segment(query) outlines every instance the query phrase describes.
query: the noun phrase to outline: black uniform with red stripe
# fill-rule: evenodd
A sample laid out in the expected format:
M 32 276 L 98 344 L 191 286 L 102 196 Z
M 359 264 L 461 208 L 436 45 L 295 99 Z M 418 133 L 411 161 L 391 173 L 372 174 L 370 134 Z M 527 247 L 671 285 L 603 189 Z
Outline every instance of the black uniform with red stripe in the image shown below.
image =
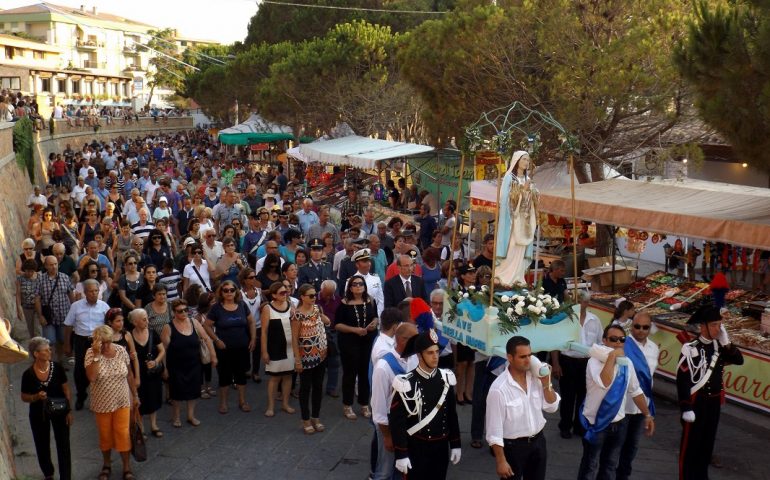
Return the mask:
M 700 338 L 684 345 L 677 373 L 677 386 L 680 408 L 682 412 L 692 411 L 695 415 L 695 421 L 691 423 L 682 421 L 683 429 L 680 447 L 679 468 L 679 480 L 708 480 L 708 468 L 712 455 L 720 416 L 721 406 L 724 401 L 723 372 L 725 365 L 733 364 L 738 365 L 743 364 L 743 357 L 740 351 L 731 343 L 725 346 L 718 345 L 718 340 L 708 340 Z M 718 356 L 709 378 L 701 388 L 692 394 L 691 390 L 694 385 L 692 371 L 700 368 L 706 370 L 711 365 L 714 355 Z
M 388 416 L 396 460 L 408 457 L 412 467 L 404 478 L 423 480 L 445 480 L 449 459 L 449 448 L 461 448 L 459 424 L 456 409 L 456 399 L 453 386 L 454 382 L 453 372 L 436 368 L 429 376 L 419 367 L 406 374 L 398 376 L 394 382 L 408 383 L 409 390 L 402 395 L 396 389 Z M 437 405 L 441 399 L 446 383 L 448 390 L 441 406 L 433 419 L 411 436 L 406 430 L 419 423 L 421 418 L 426 418 Z M 419 414 L 415 412 L 417 404 L 409 399 L 422 398 Z

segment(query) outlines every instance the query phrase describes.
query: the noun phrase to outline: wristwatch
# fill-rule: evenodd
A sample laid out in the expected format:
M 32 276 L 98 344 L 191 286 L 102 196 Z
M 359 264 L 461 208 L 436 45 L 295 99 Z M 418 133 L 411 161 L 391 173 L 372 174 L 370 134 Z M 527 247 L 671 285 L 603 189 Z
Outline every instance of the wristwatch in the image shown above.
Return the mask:
M 97 356 L 94 356 L 93 358 L 93 362 L 99 362 L 101 359 L 101 355 Z

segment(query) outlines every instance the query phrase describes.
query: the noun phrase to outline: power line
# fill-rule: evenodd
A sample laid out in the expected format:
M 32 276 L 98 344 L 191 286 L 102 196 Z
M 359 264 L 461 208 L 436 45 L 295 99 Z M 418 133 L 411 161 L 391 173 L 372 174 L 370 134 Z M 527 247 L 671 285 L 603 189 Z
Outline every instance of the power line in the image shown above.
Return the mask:
M 273 0 L 261 0 L 260 3 L 278 5 L 300 7 L 313 8 L 330 9 L 335 10 L 358 11 L 374 12 L 393 13 L 420 14 L 441 15 L 448 13 L 444 11 L 428 11 L 406 10 L 379 9 L 359 7 L 329 6 L 331 5 L 300 4 L 298 3 L 271 1 Z

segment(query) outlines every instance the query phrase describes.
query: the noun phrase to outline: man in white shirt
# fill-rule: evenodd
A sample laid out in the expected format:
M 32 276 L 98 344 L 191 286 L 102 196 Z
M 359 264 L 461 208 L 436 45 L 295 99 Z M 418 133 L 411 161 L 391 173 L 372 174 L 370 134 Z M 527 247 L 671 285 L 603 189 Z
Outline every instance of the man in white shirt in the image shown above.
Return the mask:
M 603 343 L 605 348 L 594 346 L 587 366 L 586 379 L 586 397 L 583 409 L 583 425 L 587 430 L 583 440 L 583 453 L 577 480 L 594 480 L 598 478 L 615 478 L 619 457 L 627 427 L 627 420 L 625 416 L 625 405 L 628 398 L 632 399 L 645 416 L 644 428 L 648 437 L 654 433 L 654 419 L 650 414 L 644 394 L 640 386 L 632 364 L 625 358 L 624 345 L 626 338 L 624 330 L 620 326 L 610 325 L 603 330 Z
M 573 430 L 575 435 L 582 437 L 584 430 L 580 423 L 579 412 L 586 395 L 586 370 L 589 357 L 588 354 L 570 349 L 563 351 L 551 351 L 551 358 L 554 377 L 559 378 L 559 390 L 561 397 L 559 430 L 562 438 L 568 439 L 572 437 Z M 584 290 L 580 290 L 578 299 L 580 307 L 579 319 L 581 326 L 579 343 L 589 348 L 595 344 L 601 344 L 603 329 L 601 322 L 597 316 L 587 310 L 590 302 L 590 293 Z
M 86 189 L 85 180 L 84 176 L 78 176 L 77 180 L 77 184 L 74 186 L 70 195 L 72 199 L 73 197 L 75 207 L 79 207 L 82 203 L 86 195 Z
M 34 185 L 33 193 L 28 196 L 27 203 L 27 207 L 31 208 L 35 205 L 39 205 L 44 208 L 47 207 L 48 203 L 46 196 L 42 194 L 39 185 Z
M 216 231 L 212 228 L 200 229 L 200 236 L 203 240 L 202 245 L 204 254 L 204 258 L 210 265 L 215 265 L 218 259 L 223 256 L 224 252 L 221 241 L 216 240 Z
M 492 384 L 488 392 L 486 410 L 486 438 L 494 453 L 496 461 L 496 473 L 501 478 L 545 480 L 547 449 L 543 431 L 546 422 L 542 411 L 552 413 L 557 410 L 560 398 L 551 385 L 550 373 L 541 377 L 532 371 L 530 341 L 523 336 L 514 336 L 506 343 L 506 354 L 509 365 Z
M 369 249 L 365 248 L 357 251 L 353 254 L 351 259 L 355 264 L 357 271 L 354 275 L 359 275 L 364 278 L 367 286 L 367 292 L 369 296 L 375 300 L 379 317 L 384 309 L 384 292 L 380 277 L 377 275 L 370 273 L 372 263 Z M 374 359 L 374 352 L 371 357 Z M 347 290 L 347 280 L 345 287 Z
M 384 330 L 386 322 L 391 324 L 392 344 L 389 350 L 382 349 L 380 358 L 375 362 L 373 349 L 372 398 L 371 397 L 372 419 L 375 425 L 375 432 L 377 447 L 376 467 L 371 479 L 376 480 L 390 480 L 393 476 L 395 468 L 395 460 L 393 444 L 389 428 L 388 415 L 391 397 L 393 392 L 392 384 L 396 374 L 402 374 L 417 367 L 417 360 L 416 356 L 410 356 L 406 359 L 401 357 L 408 340 L 418 333 L 415 325 L 410 323 L 398 323 L 401 317 L 400 311 L 396 309 L 386 309 L 381 316 L 381 324 Z M 390 354 L 391 358 L 383 358 L 386 354 Z
M 652 397 L 652 390 L 653 376 L 658 364 L 659 354 L 659 347 L 652 341 L 648 340 L 652 326 L 651 316 L 645 312 L 638 312 L 633 318 L 631 326 L 631 336 L 627 338 L 624 348 L 626 355 L 632 362 L 651 415 L 655 415 L 655 409 Z M 626 480 L 631 477 L 632 463 L 638 450 L 638 445 L 644 429 L 644 422 L 645 418 L 641 411 L 633 402 L 627 399 L 625 412 L 628 420 L 628 426 L 625 440 L 622 447 L 617 471 L 616 480 Z

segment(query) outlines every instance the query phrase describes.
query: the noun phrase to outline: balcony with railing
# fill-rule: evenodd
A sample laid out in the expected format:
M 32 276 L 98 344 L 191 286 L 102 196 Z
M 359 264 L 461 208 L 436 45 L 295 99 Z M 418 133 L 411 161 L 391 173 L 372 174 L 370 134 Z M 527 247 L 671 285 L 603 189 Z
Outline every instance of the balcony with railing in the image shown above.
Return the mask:
M 123 52 L 130 55 L 138 53 L 137 52 L 137 48 L 135 43 L 131 42 L 125 42 L 123 46 Z
M 146 71 L 146 67 L 144 67 L 140 64 L 129 64 L 122 70 L 125 72 L 144 72 Z
M 105 69 L 106 67 L 106 62 L 99 62 L 95 60 L 83 60 L 83 68 L 88 69 Z
M 104 46 L 104 43 L 91 39 L 77 39 L 76 44 L 76 48 L 83 50 L 95 50 Z

